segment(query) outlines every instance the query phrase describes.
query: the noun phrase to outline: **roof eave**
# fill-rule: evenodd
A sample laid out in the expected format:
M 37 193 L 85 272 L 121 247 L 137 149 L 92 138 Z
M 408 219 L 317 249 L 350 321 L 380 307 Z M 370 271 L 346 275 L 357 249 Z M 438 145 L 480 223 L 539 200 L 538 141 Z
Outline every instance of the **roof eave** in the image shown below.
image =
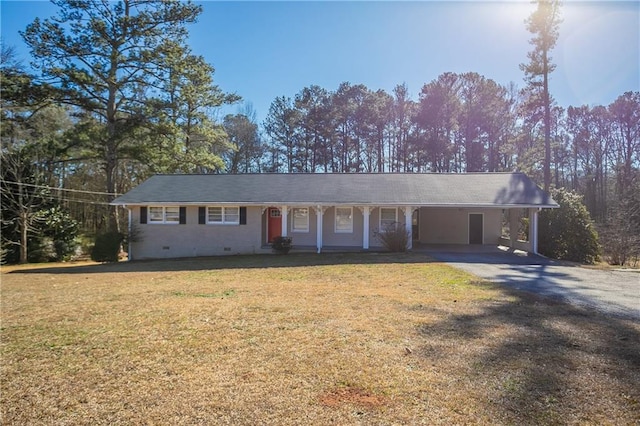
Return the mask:
M 430 203 L 408 202 L 399 203 L 395 202 L 380 203 L 364 202 L 316 202 L 310 201 L 296 202 L 274 201 L 263 201 L 257 202 L 235 201 L 231 202 L 227 201 L 190 202 L 177 202 L 150 201 L 146 202 L 111 202 L 110 205 L 127 207 L 128 206 L 147 206 L 154 205 L 177 206 L 204 206 L 208 205 L 259 206 L 320 206 L 324 207 L 337 206 L 365 206 L 376 207 L 380 206 L 399 207 L 421 207 L 444 208 L 497 208 L 501 209 L 510 208 L 559 208 L 558 204 L 507 204 L 485 203 Z

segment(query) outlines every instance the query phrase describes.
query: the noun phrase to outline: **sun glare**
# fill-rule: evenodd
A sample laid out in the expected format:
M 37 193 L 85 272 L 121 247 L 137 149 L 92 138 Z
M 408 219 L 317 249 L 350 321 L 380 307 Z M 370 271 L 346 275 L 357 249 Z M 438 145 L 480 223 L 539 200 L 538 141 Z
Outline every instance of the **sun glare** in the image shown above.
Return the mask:
M 529 0 L 519 0 L 517 1 L 506 1 L 494 3 L 493 5 L 496 11 L 496 20 L 499 25 L 504 25 L 508 26 L 509 30 L 518 31 L 522 31 L 525 27 L 525 21 L 536 7 Z
M 599 97 L 614 90 L 624 80 L 637 73 L 640 45 L 639 30 L 623 32 L 619 28 L 633 28 L 621 25 L 624 21 L 633 22 L 637 17 L 637 10 L 630 9 L 626 11 L 603 9 L 602 5 L 580 4 L 573 3 L 565 6 L 563 15 L 564 19 L 561 29 L 558 51 L 555 58 L 560 68 L 565 74 L 573 95 L 585 104 L 593 103 Z M 594 38 L 591 34 L 606 34 L 606 37 Z M 582 86 L 576 82 L 583 82 Z

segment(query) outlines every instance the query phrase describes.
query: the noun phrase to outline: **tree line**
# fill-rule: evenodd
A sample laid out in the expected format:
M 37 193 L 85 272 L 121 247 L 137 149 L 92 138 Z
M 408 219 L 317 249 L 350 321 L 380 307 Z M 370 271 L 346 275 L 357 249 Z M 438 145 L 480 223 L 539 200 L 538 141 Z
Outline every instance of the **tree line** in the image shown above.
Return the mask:
M 304 88 L 292 98 L 282 96 L 273 101 L 263 127 L 265 132 L 262 161 L 250 163 L 236 172 L 337 173 L 503 172 L 508 171 L 523 171 L 539 182 L 543 182 L 544 136 L 540 121 L 530 116 L 525 93 L 499 84 L 476 73 L 446 73 L 424 85 L 417 100 L 410 99 L 406 85 L 397 85 L 391 94 L 381 90 L 372 91 L 363 85 L 343 83 L 334 92 L 315 86 Z M 640 92 L 625 92 L 608 106 L 552 107 L 550 182 L 554 187 L 566 187 L 581 193 L 593 216 L 599 220 L 604 219 L 612 202 L 637 189 L 640 163 Z
M 478 73 L 445 73 L 424 84 L 415 100 L 404 83 L 389 92 L 347 82 L 334 89 L 311 85 L 296 93 L 275 98 L 263 122 L 259 123 L 251 105 L 217 120 L 219 106 L 240 102 L 240 96 L 225 92 L 214 83 L 214 68 L 189 48 L 187 26 L 196 21 L 202 7 L 189 2 L 123 0 L 118 2 L 54 0 L 59 14 L 44 20 L 37 19 L 21 33 L 32 53 L 31 67 L 19 63 L 11 46 L 2 46 L 1 71 L 2 248 L 13 260 L 27 261 L 27 245 L 42 246 L 45 236 L 54 242 L 61 238 L 49 228 L 78 230 L 91 235 L 106 230 L 125 230 L 126 217 L 108 203 L 155 173 L 382 173 L 523 171 L 545 187 L 566 187 L 582 195 L 588 210 L 613 243 L 622 229 L 637 240 L 640 228 L 640 92 L 622 93 L 611 105 L 558 107 L 549 92 L 548 79 L 554 67 L 549 54 L 558 36 L 558 1 L 541 1 L 525 25 L 532 35 L 529 62 L 521 65 L 526 87 L 504 86 Z

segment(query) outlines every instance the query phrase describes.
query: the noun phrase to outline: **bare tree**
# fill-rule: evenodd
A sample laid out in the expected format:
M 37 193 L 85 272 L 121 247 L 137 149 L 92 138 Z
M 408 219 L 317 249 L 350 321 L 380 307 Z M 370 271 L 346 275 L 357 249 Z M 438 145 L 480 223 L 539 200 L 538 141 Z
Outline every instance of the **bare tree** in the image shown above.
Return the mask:
M 0 188 L 2 204 L 1 218 L 3 231 L 2 236 L 3 251 L 7 246 L 14 245 L 19 246 L 19 263 L 26 263 L 28 259 L 28 246 L 29 238 L 38 232 L 38 213 L 45 204 L 46 194 L 42 184 L 42 175 L 33 164 L 34 158 L 28 154 L 28 147 L 23 147 L 19 149 L 5 150 L 0 151 L 0 162 L 2 166 L 2 172 L 0 176 Z

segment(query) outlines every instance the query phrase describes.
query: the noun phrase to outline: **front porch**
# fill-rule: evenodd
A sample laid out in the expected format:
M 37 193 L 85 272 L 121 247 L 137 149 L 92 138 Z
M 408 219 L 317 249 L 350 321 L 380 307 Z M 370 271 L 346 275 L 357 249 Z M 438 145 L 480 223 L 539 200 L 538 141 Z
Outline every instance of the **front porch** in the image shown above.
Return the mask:
M 382 244 L 377 237 L 381 230 L 392 224 L 401 223 L 412 233 L 414 212 L 419 208 L 402 206 L 296 206 L 283 205 L 279 206 L 262 206 L 262 233 L 263 245 L 268 246 L 276 236 L 287 236 L 292 238 L 294 247 L 313 250 L 319 253 L 325 250 L 337 251 L 352 250 L 358 251 L 383 250 Z
M 291 236 L 295 251 L 314 251 L 318 253 L 325 251 L 385 251 L 378 234 L 390 224 L 401 224 L 408 233 L 407 249 L 411 250 L 415 244 L 440 244 L 505 246 L 513 250 L 537 253 L 538 208 L 496 208 L 409 206 L 298 206 L 262 206 L 262 247 L 268 249 L 275 236 Z M 523 223 L 527 228 L 523 232 Z M 529 238 L 522 239 L 523 234 Z

